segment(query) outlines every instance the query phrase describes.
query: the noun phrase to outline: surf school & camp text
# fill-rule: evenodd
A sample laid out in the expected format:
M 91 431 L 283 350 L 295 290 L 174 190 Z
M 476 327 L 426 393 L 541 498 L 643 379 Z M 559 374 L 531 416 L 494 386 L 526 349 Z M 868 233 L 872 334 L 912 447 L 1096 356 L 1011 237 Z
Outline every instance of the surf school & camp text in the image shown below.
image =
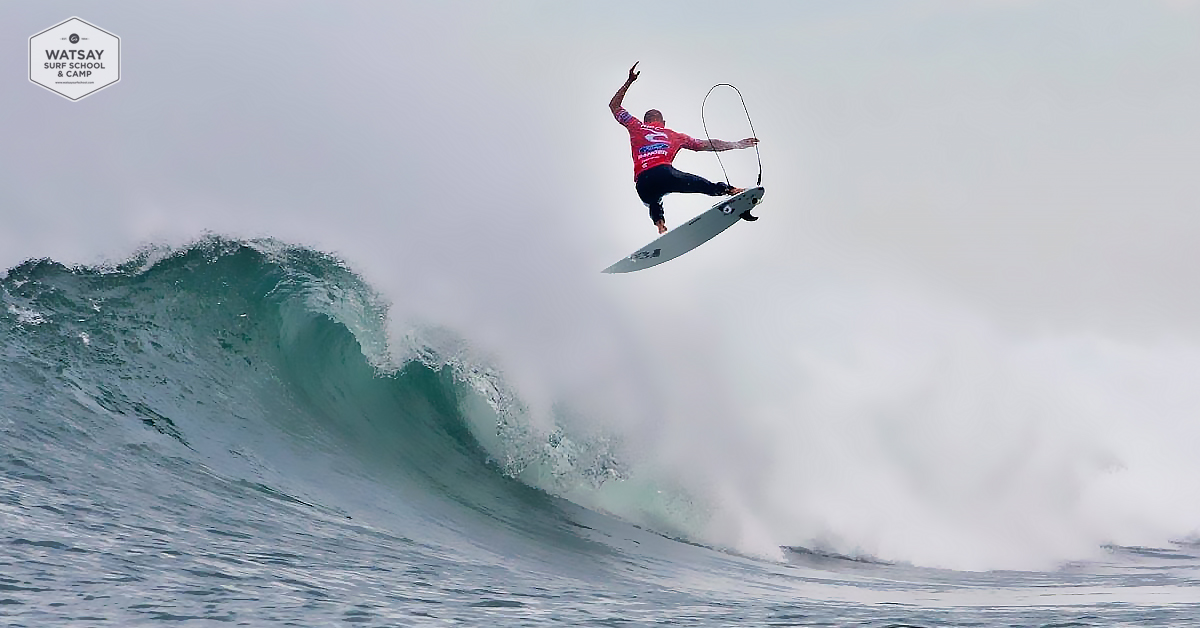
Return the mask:
M 46 50 L 47 58 L 53 61 L 44 62 L 44 70 L 67 70 L 67 77 L 85 77 L 90 75 L 92 70 L 104 70 L 105 68 L 101 60 L 104 50 Z M 77 61 L 67 62 L 68 59 Z M 59 76 L 64 76 L 60 71 Z

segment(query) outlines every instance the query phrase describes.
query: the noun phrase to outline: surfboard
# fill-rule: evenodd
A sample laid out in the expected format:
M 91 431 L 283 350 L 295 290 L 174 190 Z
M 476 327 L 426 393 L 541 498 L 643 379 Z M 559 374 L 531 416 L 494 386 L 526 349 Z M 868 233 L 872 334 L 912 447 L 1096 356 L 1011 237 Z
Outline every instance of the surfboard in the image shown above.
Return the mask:
M 748 212 L 760 202 L 764 194 L 764 187 L 755 187 L 720 202 L 688 222 L 669 231 L 645 246 L 602 271 L 606 273 L 628 273 L 652 267 L 674 259 L 696 248 L 730 227 L 741 219 L 742 214 Z

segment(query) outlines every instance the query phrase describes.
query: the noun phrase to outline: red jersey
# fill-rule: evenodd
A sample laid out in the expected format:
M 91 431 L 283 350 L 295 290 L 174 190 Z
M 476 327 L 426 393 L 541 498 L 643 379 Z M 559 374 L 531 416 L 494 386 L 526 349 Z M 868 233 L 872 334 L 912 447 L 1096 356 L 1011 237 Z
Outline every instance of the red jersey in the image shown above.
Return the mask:
M 644 171 L 655 166 L 671 163 L 680 149 L 699 150 L 706 148 L 705 142 L 660 126 L 644 123 L 622 107 L 615 112 L 615 119 L 629 131 L 634 167 L 634 180 Z

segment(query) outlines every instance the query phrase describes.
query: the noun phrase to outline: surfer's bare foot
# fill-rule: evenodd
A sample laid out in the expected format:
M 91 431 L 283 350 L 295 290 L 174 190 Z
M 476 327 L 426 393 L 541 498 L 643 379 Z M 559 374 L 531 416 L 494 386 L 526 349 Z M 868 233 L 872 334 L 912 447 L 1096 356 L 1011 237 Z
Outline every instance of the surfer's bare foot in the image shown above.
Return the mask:
M 665 224 L 665 220 L 658 220 L 655 224 L 658 229 L 658 234 L 665 234 L 668 230 Z
M 740 194 L 746 190 L 743 188 L 738 188 L 730 186 L 726 194 L 730 196 Z

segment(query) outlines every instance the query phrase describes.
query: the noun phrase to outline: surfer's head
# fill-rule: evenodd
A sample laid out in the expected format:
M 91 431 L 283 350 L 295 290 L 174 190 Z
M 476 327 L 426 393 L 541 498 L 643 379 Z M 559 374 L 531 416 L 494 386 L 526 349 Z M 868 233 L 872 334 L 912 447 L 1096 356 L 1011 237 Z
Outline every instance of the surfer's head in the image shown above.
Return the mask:
M 644 122 L 647 124 L 664 125 L 665 121 L 662 113 L 656 109 L 649 109 L 644 116 Z

